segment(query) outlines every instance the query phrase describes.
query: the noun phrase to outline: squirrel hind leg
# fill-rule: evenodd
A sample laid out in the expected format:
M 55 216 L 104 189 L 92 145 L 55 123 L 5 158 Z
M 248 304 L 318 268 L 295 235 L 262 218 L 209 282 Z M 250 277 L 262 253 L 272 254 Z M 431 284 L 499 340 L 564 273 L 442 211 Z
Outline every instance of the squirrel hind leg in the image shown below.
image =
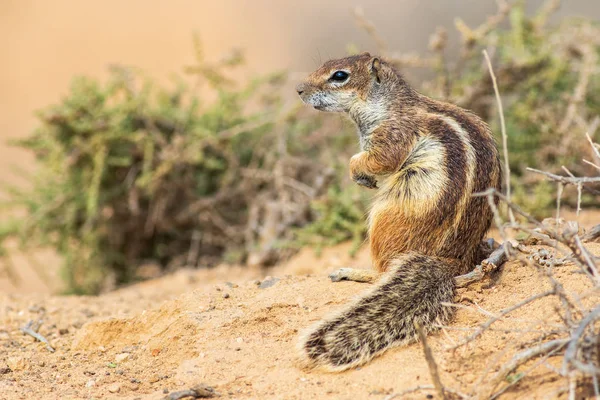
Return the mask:
M 370 290 L 340 312 L 321 321 L 306 332 L 300 340 L 300 354 L 305 366 L 332 372 L 343 371 L 363 364 L 390 348 L 416 340 L 417 335 L 414 322 L 419 321 L 426 331 L 431 331 L 435 322 L 445 323 L 450 318 L 452 309 L 441 304 L 453 301 L 454 283 L 452 272 L 455 268 L 454 261 L 420 254 L 409 254 L 396 260 L 391 264 L 389 272 Z

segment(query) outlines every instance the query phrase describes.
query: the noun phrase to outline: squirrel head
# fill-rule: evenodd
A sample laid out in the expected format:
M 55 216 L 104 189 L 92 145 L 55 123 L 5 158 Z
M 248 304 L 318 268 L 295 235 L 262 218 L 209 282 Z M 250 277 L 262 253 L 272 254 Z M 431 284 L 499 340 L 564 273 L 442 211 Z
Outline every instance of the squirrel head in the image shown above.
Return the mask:
M 342 112 L 348 112 L 357 105 L 372 100 L 379 91 L 380 86 L 398 79 L 397 75 L 390 66 L 379 58 L 372 56 L 368 53 L 363 53 L 358 55 L 328 61 L 315 71 L 303 82 L 298 85 L 296 89 L 304 103 L 308 104 L 321 111 Z

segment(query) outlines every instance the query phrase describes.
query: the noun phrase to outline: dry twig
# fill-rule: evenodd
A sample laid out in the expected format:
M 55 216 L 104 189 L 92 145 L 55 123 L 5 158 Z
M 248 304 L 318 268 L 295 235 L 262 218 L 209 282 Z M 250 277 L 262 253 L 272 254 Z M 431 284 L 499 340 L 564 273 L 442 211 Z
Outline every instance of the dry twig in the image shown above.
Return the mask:
M 504 242 L 500 247 L 492 252 L 488 258 L 484 260 L 474 268 L 474 270 L 466 274 L 455 277 L 456 287 L 465 287 L 475 282 L 480 281 L 486 276 L 490 275 L 505 263 L 508 259 L 507 253 L 512 252 L 512 245 L 508 242 Z
M 421 343 L 423 347 L 424 353 L 435 389 L 441 399 L 446 400 L 445 390 L 440 378 L 437 365 L 433 357 L 432 351 L 428 344 L 426 335 L 421 324 L 417 321 L 415 321 L 414 324 L 420 339 Z
M 50 344 L 48 340 L 43 336 L 32 329 L 33 324 L 34 322 L 33 321 L 29 321 L 26 325 L 20 328 L 21 331 L 25 334 L 29 335 L 33 337 L 37 340 L 45 344 L 47 349 L 52 353 L 56 351 L 55 350 Z
M 174 392 L 171 393 L 163 398 L 163 400 L 179 400 L 185 398 L 192 398 L 196 399 L 201 398 L 212 398 L 218 396 L 218 395 L 213 388 L 205 385 L 199 385 L 190 389 Z
M 492 398 L 492 396 L 496 387 L 505 380 L 508 375 L 517 368 L 534 358 L 547 354 L 563 347 L 569 341 L 566 339 L 556 339 L 528 349 L 516 354 L 509 362 L 505 363 L 495 375 L 479 393 L 479 398 L 484 399 Z
M 486 50 L 484 50 L 483 53 L 488 66 L 489 71 L 492 81 L 498 107 L 498 110 L 500 118 L 501 129 L 503 148 L 505 175 L 506 182 L 505 183 L 506 196 L 509 202 L 511 198 L 510 173 L 510 167 L 508 153 L 508 145 L 506 127 L 504 116 L 503 107 L 495 74 L 493 70 L 490 58 Z M 515 225 L 516 223 L 512 210 L 509 209 L 509 217 L 512 225 Z

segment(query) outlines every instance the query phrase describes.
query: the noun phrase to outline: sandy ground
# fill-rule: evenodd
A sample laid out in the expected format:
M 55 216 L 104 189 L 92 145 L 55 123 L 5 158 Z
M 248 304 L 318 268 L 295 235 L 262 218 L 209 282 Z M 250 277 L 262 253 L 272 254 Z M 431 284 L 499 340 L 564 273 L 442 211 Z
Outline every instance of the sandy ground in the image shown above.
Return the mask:
M 173 275 L 136 285 L 97 297 L 72 297 L 6 294 L 0 295 L 0 399 L 42 398 L 47 399 L 161 399 L 168 393 L 201 384 L 211 385 L 224 399 L 383 399 L 389 394 L 414 386 L 431 382 L 421 346 L 417 344 L 391 350 L 367 365 L 344 373 L 330 374 L 306 371 L 298 367 L 295 350 L 298 332 L 344 304 L 367 289 L 367 285 L 351 282 L 331 283 L 326 275 L 333 265 L 368 265 L 368 255 L 364 249 L 353 259 L 348 258 L 348 244 L 329 249 L 319 258 L 311 251 L 304 251 L 289 262 L 270 271 L 270 277 L 261 277 L 259 272 L 241 268 L 221 267 L 208 271 L 180 271 Z M 495 325 L 496 330 L 485 334 L 471 345 L 450 352 L 448 348 L 472 332 L 486 317 L 476 307 L 494 313 L 546 289 L 543 280 L 534 269 L 509 262 L 504 268 L 499 278 L 489 285 L 476 284 L 456 295 L 460 307 L 449 329 L 430 335 L 430 342 L 445 384 L 465 393 L 484 382 L 498 369 L 498 362 L 517 351 L 515 344 L 527 339 L 528 332 L 558 321 L 551 300 L 540 300 L 522 309 L 518 314 Z M 560 386 L 550 370 L 558 361 L 552 358 L 535 367 L 515 388 L 505 393 L 501 398 L 555 398 Z M 588 288 L 587 279 L 567 264 L 555 272 L 568 291 L 580 294 Z M 57 350 L 53 353 L 18 330 L 30 321 L 42 321 L 39 331 Z M 600 254 L 600 244 L 589 244 L 594 254 Z M 406 398 L 425 398 L 426 393 L 421 393 Z

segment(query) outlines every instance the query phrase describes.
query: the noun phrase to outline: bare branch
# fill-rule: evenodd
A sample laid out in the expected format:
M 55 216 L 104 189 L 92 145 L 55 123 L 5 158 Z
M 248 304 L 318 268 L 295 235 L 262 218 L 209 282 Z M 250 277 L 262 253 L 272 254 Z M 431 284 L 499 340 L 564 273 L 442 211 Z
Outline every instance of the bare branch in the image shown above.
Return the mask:
M 496 374 L 488 382 L 488 383 L 479 394 L 479 398 L 486 399 L 490 398 L 497 386 L 504 381 L 509 374 L 521 365 L 536 357 L 543 355 L 561 348 L 566 345 L 569 339 L 556 339 L 528 349 L 517 354 L 508 362 L 504 364 Z
M 424 353 L 428 366 L 430 374 L 436 390 L 440 398 L 446 400 L 447 398 L 444 391 L 444 387 L 441 382 L 436 362 L 435 361 L 431 349 L 428 344 L 426 335 L 421 324 L 417 321 L 415 321 L 414 324 L 418 334 L 423 347 Z
M 567 347 L 563 361 L 562 372 L 566 375 L 569 363 L 572 363 L 575 358 L 578 349 L 577 345 L 584 332 L 586 328 L 600 316 L 600 306 L 597 306 L 593 311 L 589 313 L 586 317 L 582 319 L 579 325 L 569 340 L 569 343 Z
M 454 350 L 469 343 L 481 335 L 494 323 L 502 319 L 507 315 L 516 310 L 539 299 L 555 294 L 555 290 L 544 292 L 539 294 L 528 298 L 518 303 L 507 309 L 503 310 L 496 316 L 491 318 L 480 326 L 478 330 L 458 344 L 450 349 Z
M 493 70 L 490 58 L 486 50 L 482 50 L 487 63 L 489 71 L 491 77 L 498 106 L 498 110 L 500 118 L 501 128 L 503 147 L 505 175 L 506 182 L 505 183 L 506 195 L 509 202 L 511 198 L 510 175 L 510 167 L 508 153 L 508 142 L 505 122 L 502 102 L 501 99 L 495 74 Z M 516 224 L 512 210 L 509 209 L 509 217 L 512 225 Z
M 33 321 L 29 321 L 26 325 L 20 328 L 20 330 L 24 333 L 33 337 L 37 340 L 45 344 L 47 349 L 52 353 L 54 353 L 55 349 L 51 346 L 49 342 L 45 337 L 38 333 L 33 330 L 32 327 L 34 322 Z
M 508 246 L 508 254 L 512 249 L 512 245 L 508 242 L 504 242 L 500 247 L 492 252 L 488 258 L 484 260 L 469 273 L 455 277 L 456 287 L 465 287 L 477 281 L 481 281 L 486 276 L 488 276 L 501 266 L 508 260 L 507 251 L 506 252 Z

